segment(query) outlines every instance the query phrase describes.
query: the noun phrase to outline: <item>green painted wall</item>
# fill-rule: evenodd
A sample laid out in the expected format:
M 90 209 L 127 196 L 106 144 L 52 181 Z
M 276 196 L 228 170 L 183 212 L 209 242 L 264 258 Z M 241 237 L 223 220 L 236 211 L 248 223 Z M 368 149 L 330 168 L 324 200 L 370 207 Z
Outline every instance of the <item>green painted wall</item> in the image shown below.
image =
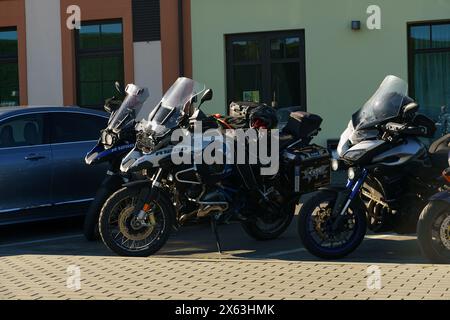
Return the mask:
M 192 12 L 193 72 L 196 80 L 205 83 L 214 90 L 215 96 L 214 101 L 209 104 L 207 111 L 224 112 L 226 100 L 226 86 L 225 35 L 235 33 L 300 29 L 305 29 L 307 103 L 308 111 L 320 114 L 324 119 L 323 130 L 316 142 L 323 143 L 329 138 L 338 138 L 341 132 L 346 126 L 352 113 L 368 99 L 387 74 L 394 74 L 406 80 L 408 76 L 407 47 L 407 23 L 411 22 L 446 19 L 450 20 L 450 0 L 191 0 Z M 381 6 L 382 26 L 381 30 L 370 30 L 366 29 L 367 7 L 372 4 Z M 361 20 L 363 27 L 361 31 L 355 32 L 350 29 L 350 20 Z

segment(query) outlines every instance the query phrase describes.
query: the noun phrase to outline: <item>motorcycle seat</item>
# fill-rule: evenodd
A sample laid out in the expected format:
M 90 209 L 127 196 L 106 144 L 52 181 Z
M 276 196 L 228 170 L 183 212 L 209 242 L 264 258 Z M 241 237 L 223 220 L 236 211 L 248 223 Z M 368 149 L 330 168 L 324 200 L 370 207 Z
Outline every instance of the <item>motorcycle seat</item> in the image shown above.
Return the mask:
M 450 146 L 449 147 L 450 139 L 450 134 L 448 134 L 438 139 L 432 143 L 429 149 L 429 152 L 433 166 L 444 169 L 449 166 L 448 160 L 449 156 Z
M 305 138 L 318 132 L 320 128 L 323 119 L 319 116 L 311 113 L 299 111 L 297 112 L 291 112 L 288 122 L 284 128 L 282 133 L 293 135 L 296 139 Z

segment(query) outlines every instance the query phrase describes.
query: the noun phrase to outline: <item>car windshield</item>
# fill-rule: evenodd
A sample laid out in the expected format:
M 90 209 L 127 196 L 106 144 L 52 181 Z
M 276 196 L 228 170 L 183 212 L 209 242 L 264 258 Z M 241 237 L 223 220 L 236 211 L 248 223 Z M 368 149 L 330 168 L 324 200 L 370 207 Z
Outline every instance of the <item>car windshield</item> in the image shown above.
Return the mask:
M 407 97 L 408 91 L 408 86 L 405 81 L 397 77 L 391 75 L 386 77 L 374 95 L 367 101 L 365 105 L 352 116 L 352 120 L 355 131 L 372 127 L 386 120 L 397 117 L 401 110 L 401 108 L 409 98 Z
M 123 124 L 127 123 L 131 120 L 138 122 L 145 118 L 149 114 L 151 107 L 145 104 L 145 102 L 149 96 L 148 89 L 139 87 L 133 84 L 129 84 L 126 89 L 127 94 L 121 106 L 113 115 L 110 120 L 107 128 L 116 132 L 120 130 Z
M 150 130 L 159 133 L 172 129 L 177 126 L 180 118 L 183 114 L 191 115 L 195 109 L 195 104 L 198 103 L 199 96 L 205 92 L 206 88 L 204 84 L 198 83 L 191 79 L 182 77 L 176 81 L 163 97 L 160 103 L 150 115 L 145 126 L 146 130 Z

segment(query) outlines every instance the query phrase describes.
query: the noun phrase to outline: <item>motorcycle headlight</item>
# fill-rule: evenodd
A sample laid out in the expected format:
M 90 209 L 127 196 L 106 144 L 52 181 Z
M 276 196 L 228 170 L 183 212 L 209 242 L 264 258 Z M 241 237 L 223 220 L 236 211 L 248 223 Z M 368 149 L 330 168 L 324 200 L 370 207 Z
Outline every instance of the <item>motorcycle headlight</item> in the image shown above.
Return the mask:
M 104 143 L 105 147 L 110 147 L 115 143 L 116 137 L 116 136 L 107 131 L 103 131 L 102 133 L 101 140 L 103 145 Z
M 339 167 L 339 161 L 336 159 L 332 159 L 331 162 L 331 167 L 333 171 L 338 171 Z
M 114 139 L 112 135 L 111 134 L 107 134 L 105 137 L 105 141 L 106 145 L 110 145 L 109 146 L 113 145 L 114 141 Z
M 137 134 L 137 138 L 136 145 L 137 149 L 145 153 L 150 153 L 155 147 L 155 141 L 154 137 L 150 134 L 148 134 L 145 132 L 140 132 Z
M 359 173 L 357 169 L 357 168 L 352 167 L 348 169 L 348 179 L 350 180 L 354 180 L 358 174 Z

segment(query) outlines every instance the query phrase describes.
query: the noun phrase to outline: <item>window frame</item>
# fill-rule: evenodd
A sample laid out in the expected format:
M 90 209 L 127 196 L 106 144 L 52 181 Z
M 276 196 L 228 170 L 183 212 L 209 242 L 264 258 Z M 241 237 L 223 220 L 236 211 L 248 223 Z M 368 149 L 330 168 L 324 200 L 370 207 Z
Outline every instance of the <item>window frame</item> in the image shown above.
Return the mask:
M 74 40 L 75 42 L 75 59 L 76 95 L 77 105 L 81 107 L 91 108 L 97 110 L 102 109 L 103 105 L 81 105 L 81 88 L 80 65 L 80 59 L 86 57 L 86 58 L 99 57 L 120 57 L 122 60 L 122 71 L 123 79 L 117 79 L 118 81 L 122 80 L 123 83 L 125 76 L 124 45 L 124 24 L 122 18 L 116 18 L 114 19 L 94 20 L 84 21 L 81 23 L 81 27 L 86 26 L 110 24 L 119 23 L 122 25 L 122 40 L 120 48 L 109 48 L 87 49 L 80 49 L 79 45 L 80 43 L 80 30 L 75 30 Z M 103 95 L 103 85 L 102 86 L 102 97 Z M 101 82 L 103 84 L 103 74 Z M 100 40 L 102 35 L 100 31 Z
M 19 41 L 19 37 L 18 30 L 17 26 L 12 26 L 8 27 L 0 27 L 0 33 L 2 32 L 6 32 L 15 31 L 17 36 L 16 43 L 17 41 L 17 50 L 16 55 L 0 55 L 0 65 L 6 64 L 13 63 L 17 64 L 17 75 L 18 73 L 17 86 L 19 95 L 17 98 L 17 105 L 21 104 L 20 103 L 20 81 L 19 64 L 18 59 L 19 61 L 19 46 L 18 48 Z M 0 96 L 0 100 L 1 102 L 1 98 Z
M 438 48 L 433 48 L 433 47 L 422 49 L 418 49 L 414 48 L 414 42 L 412 36 L 412 28 L 416 27 L 425 26 L 430 26 L 430 41 L 432 41 L 432 27 L 438 25 L 450 25 L 450 20 L 432 20 L 430 21 L 413 22 L 407 23 L 407 39 L 408 61 L 408 76 L 409 94 L 412 98 L 416 99 L 415 92 L 415 81 L 414 77 L 415 73 L 415 58 L 416 54 L 441 53 L 450 52 L 450 47 Z
M 99 131 L 99 135 L 96 139 L 90 140 L 83 140 L 67 142 L 54 142 L 54 137 L 53 133 L 55 120 L 55 116 L 59 114 L 78 115 L 82 115 L 92 117 L 97 117 L 105 120 L 105 124 L 106 122 L 107 124 L 109 117 L 91 113 L 85 112 L 69 111 L 60 110 L 56 111 L 52 111 L 48 116 L 49 116 L 48 124 L 49 122 L 49 128 L 47 131 L 49 144 L 54 145 L 61 145 L 74 144 L 92 142 L 97 141 L 100 137 L 100 133 Z
M 281 63 L 298 62 L 300 79 L 299 87 L 300 97 L 300 106 L 302 111 L 307 111 L 306 67 L 305 29 L 293 29 L 291 30 L 282 30 L 244 33 L 230 34 L 225 34 L 226 76 L 226 105 L 230 104 L 230 99 L 233 95 L 235 87 L 233 82 L 234 74 L 233 67 L 241 65 L 261 65 L 261 81 L 262 91 L 260 97 L 260 102 L 264 102 L 270 104 L 272 100 L 271 96 L 272 78 L 272 69 L 271 65 L 274 63 Z M 272 58 L 270 43 L 273 39 L 289 38 L 289 37 L 298 37 L 300 41 L 300 50 L 298 58 Z M 260 61 L 255 61 L 235 62 L 232 43 L 236 41 L 257 41 L 261 42 L 261 57 Z M 276 107 L 282 109 L 286 107 Z

